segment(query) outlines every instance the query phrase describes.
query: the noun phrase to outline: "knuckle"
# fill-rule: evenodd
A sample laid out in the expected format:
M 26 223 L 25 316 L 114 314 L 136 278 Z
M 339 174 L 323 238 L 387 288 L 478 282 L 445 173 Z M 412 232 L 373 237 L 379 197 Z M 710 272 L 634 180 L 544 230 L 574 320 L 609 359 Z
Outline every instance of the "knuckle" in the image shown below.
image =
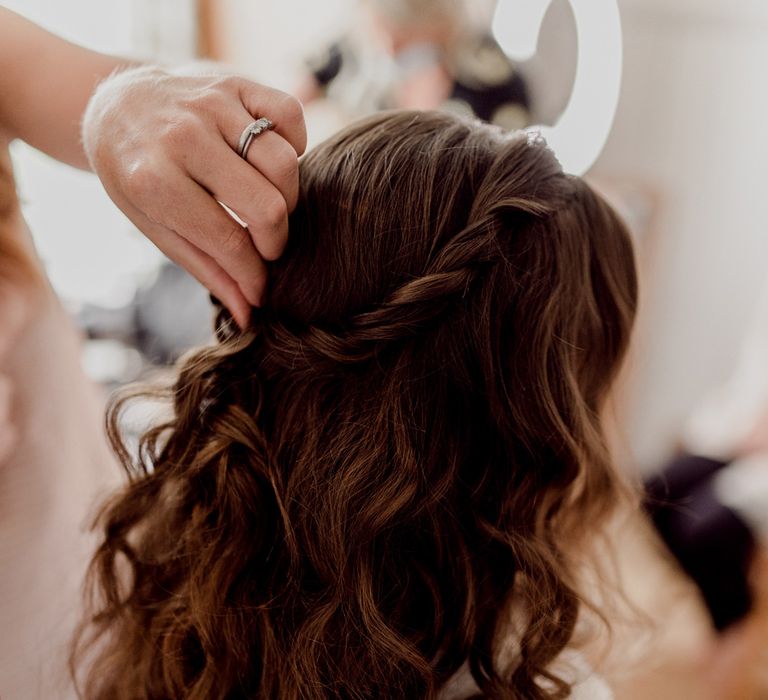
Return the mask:
M 233 221 L 221 234 L 219 238 L 214 243 L 224 254 L 231 255 L 241 254 L 248 242 L 248 235 L 246 230 L 236 222 Z
M 287 205 L 282 196 L 275 195 L 264 206 L 262 212 L 263 217 L 266 224 L 269 228 L 275 231 L 281 231 L 288 216 Z
M 201 130 L 201 123 L 199 118 L 191 113 L 187 113 L 167 125 L 161 137 L 161 141 L 169 148 L 173 150 L 183 149 L 186 150 L 189 146 L 189 144 L 194 142 Z
M 300 101 L 290 95 L 283 93 L 280 98 L 277 104 L 277 111 L 281 119 L 290 124 L 296 124 L 304 121 L 304 111 Z
M 207 116 L 212 114 L 216 114 L 220 111 L 223 100 L 222 95 L 218 90 L 213 87 L 207 87 L 199 90 L 191 101 L 190 106 L 191 111 L 201 115 Z
M 224 75 L 217 78 L 216 86 L 220 92 L 223 92 L 229 95 L 239 93 L 243 84 L 243 78 L 235 75 Z
M 282 182 L 291 182 L 298 178 L 298 159 L 295 152 L 286 144 L 285 148 L 282 148 L 274 154 L 271 165 L 274 169 L 276 179 Z
M 284 233 L 287 223 L 288 211 L 286 203 L 282 196 L 276 196 L 263 205 L 261 211 L 261 228 L 262 234 L 258 248 L 264 258 L 268 260 L 273 260 L 279 257 L 284 243 Z
M 162 185 L 162 180 L 157 165 L 153 159 L 149 158 L 144 158 L 135 162 L 127 169 L 124 180 L 123 186 L 126 193 L 133 199 L 139 201 L 145 201 L 151 198 L 153 193 L 157 194 L 158 188 Z

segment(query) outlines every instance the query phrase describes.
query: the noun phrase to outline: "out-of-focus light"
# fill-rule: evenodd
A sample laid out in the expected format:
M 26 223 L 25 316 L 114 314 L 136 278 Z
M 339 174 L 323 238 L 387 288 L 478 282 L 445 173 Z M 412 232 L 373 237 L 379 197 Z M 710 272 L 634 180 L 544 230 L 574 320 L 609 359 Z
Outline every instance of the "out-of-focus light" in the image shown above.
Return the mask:
M 620 16 L 617 0 L 569 0 L 575 17 L 578 45 L 576 74 L 570 100 L 559 120 L 553 127 L 543 126 L 531 127 L 531 130 L 541 132 L 559 159 L 565 171 L 579 175 L 588 171 L 602 151 L 611 129 L 617 108 L 621 85 L 623 48 Z M 514 60 L 520 61 L 530 58 L 535 52 L 542 23 L 551 0 L 499 0 L 493 20 L 493 33 L 504 51 Z

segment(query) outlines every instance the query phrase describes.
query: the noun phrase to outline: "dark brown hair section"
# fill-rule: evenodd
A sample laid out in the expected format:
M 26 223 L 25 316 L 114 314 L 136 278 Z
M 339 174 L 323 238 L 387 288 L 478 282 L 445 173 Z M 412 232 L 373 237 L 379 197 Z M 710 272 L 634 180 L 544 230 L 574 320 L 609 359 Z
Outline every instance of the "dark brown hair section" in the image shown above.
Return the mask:
M 131 482 L 105 506 L 100 521 L 105 536 L 91 567 L 92 614 L 82 628 L 73 662 L 91 666 L 84 685 L 87 698 L 430 698 L 466 661 L 483 694 L 497 699 L 565 697 L 569 685 L 547 670 L 571 637 L 580 603 L 569 553 L 596 528 L 622 490 L 606 452 L 598 413 L 627 344 L 637 296 L 633 256 L 626 230 L 612 210 L 579 179 L 565 175 L 544 143 L 438 113 L 397 112 L 359 121 L 316 149 L 301 162 L 301 202 L 292 217 L 289 249 L 274 267 L 268 306 L 254 313 L 254 329 L 239 335 L 223 312 L 219 317 L 219 343 L 184 359 L 171 394 L 173 417 L 144 434 L 138 461 L 123 447 L 118 420 L 121 401 L 112 409 L 109 430 Z M 516 651 L 506 660 L 499 655 L 505 640 L 515 639 Z

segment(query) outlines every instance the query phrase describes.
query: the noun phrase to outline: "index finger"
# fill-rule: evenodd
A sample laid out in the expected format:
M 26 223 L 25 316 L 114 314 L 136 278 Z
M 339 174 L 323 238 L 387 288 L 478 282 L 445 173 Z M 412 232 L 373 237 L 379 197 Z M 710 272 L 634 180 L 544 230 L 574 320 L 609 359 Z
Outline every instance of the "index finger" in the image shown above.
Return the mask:
M 275 131 L 283 137 L 295 150 L 298 156 L 306 150 L 307 138 L 303 107 L 297 99 L 284 92 L 248 81 L 244 79 L 240 85 L 239 92 L 241 100 L 246 109 L 255 118 L 266 117 L 273 123 Z
M 126 212 L 135 225 L 153 242 L 158 249 L 188 272 L 225 304 L 238 324 L 243 329 L 247 327 L 251 311 L 251 302 L 247 299 L 239 285 L 219 264 L 215 259 L 171 229 L 148 218 L 143 213 L 129 207 Z M 266 271 L 258 271 L 262 275 L 261 288 L 266 284 Z

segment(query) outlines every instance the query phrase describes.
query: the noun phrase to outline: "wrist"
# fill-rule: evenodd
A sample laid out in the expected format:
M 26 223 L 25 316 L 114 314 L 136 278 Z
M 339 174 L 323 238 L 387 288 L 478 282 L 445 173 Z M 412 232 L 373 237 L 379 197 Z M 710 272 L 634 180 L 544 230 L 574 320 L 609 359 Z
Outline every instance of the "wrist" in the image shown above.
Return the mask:
M 121 98 L 134 88 L 137 83 L 148 80 L 161 78 L 165 73 L 162 68 L 154 65 L 148 65 L 133 63 L 126 63 L 118 66 L 97 84 L 90 97 L 83 112 L 80 128 L 81 141 L 85 155 L 92 171 L 96 171 L 95 163 L 98 159 L 100 141 L 99 136 L 101 128 L 109 122 L 115 111 L 119 109 L 118 104 Z

